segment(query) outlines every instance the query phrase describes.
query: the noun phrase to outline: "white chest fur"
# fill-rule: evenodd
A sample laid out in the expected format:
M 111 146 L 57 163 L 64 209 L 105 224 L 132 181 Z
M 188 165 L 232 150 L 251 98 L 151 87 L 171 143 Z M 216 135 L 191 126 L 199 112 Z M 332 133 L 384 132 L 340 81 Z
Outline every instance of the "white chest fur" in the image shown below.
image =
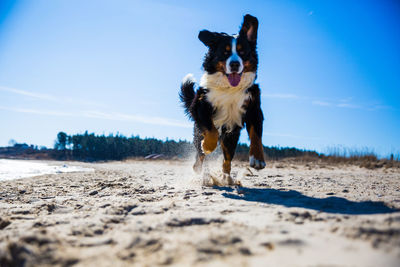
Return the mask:
M 242 127 L 242 117 L 245 111 L 243 107 L 244 103 L 250 96 L 246 90 L 254 83 L 255 73 L 251 72 L 246 72 L 242 74 L 241 80 L 238 86 L 232 87 L 223 73 L 219 72 L 210 75 L 206 73 L 201 77 L 200 86 L 207 88 L 209 91 L 207 94 L 207 99 L 213 106 L 216 110 L 213 120 L 214 124 L 218 130 L 221 130 L 222 126 L 226 127 L 227 131 L 232 131 L 236 125 Z

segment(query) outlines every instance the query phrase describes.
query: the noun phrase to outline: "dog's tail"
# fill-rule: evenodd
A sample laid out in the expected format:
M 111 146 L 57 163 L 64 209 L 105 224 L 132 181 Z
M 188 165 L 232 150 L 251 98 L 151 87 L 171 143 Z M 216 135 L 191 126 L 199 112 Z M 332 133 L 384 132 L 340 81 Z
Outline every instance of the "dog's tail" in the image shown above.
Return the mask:
M 180 99 L 183 104 L 185 111 L 186 115 L 190 116 L 191 118 L 190 107 L 195 97 L 195 93 L 194 89 L 195 85 L 195 80 L 193 74 L 187 74 L 182 81 L 181 88 L 179 95 Z

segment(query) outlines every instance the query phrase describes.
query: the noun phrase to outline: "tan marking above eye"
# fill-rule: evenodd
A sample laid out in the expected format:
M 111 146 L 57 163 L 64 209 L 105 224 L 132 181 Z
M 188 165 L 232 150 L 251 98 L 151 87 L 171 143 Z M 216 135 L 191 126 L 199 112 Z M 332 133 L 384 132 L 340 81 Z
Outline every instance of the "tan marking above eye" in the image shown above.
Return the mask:
M 217 71 L 221 71 L 221 72 L 225 71 L 224 67 L 225 69 L 225 62 L 221 62 L 221 61 L 217 63 L 216 68 Z
M 226 47 L 227 52 L 228 51 L 232 50 L 231 49 L 231 48 L 228 44 Z
M 242 47 L 239 43 L 237 46 L 237 50 L 241 50 L 242 48 Z

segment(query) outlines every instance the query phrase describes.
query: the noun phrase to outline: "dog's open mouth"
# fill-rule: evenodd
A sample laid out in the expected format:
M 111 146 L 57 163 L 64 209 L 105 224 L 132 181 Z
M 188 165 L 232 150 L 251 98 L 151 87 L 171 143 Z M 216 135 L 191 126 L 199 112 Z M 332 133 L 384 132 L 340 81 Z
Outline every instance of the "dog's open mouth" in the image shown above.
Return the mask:
M 242 73 L 238 73 L 234 72 L 235 73 L 227 74 L 226 73 L 229 82 L 231 86 L 236 87 L 240 82 Z

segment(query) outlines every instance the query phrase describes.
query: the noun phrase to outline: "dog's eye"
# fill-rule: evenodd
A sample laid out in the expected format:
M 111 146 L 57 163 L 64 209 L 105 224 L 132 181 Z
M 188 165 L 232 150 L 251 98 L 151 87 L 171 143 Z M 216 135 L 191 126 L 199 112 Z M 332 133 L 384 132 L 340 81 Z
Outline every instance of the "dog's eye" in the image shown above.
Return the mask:
M 239 52 L 240 55 L 244 55 L 246 53 L 243 51 L 244 50 L 240 51 Z
M 228 51 L 224 51 L 224 55 L 229 55 L 229 52 Z

